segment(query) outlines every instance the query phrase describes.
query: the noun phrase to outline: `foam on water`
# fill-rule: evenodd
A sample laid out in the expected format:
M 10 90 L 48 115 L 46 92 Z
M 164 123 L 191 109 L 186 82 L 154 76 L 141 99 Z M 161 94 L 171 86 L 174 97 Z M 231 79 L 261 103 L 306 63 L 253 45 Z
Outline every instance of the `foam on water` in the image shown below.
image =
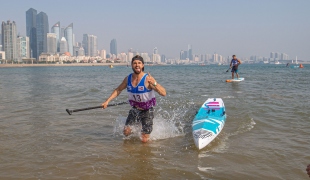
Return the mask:
M 254 118 L 251 118 L 247 120 L 241 124 L 240 125 L 237 130 L 237 131 L 234 132 L 229 134 L 229 136 L 233 136 L 241 134 L 252 130 L 254 127 L 256 123 L 255 122 L 253 119 Z

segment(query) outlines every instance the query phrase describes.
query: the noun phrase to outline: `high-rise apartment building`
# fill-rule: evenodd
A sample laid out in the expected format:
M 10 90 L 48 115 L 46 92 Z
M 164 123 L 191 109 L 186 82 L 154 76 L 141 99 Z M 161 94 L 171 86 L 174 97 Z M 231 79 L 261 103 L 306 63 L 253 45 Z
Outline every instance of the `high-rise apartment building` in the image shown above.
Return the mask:
M 30 48 L 29 37 L 25 36 L 27 37 L 18 36 L 17 39 L 17 47 L 16 45 L 17 51 L 17 57 L 18 61 L 22 62 L 22 59 L 29 59 L 30 57 Z
M 47 52 L 47 33 L 49 33 L 49 29 L 48 18 L 47 14 L 43 12 L 40 12 L 36 17 L 36 26 L 37 44 L 37 57 L 34 58 L 38 58 L 42 52 Z
M 58 53 L 60 50 L 60 46 L 59 48 L 60 43 L 60 39 L 63 37 L 60 37 L 60 22 L 58 21 L 57 23 L 53 25 L 51 29 L 51 33 L 55 33 L 56 35 L 56 45 L 57 43 L 56 47 L 57 45 L 56 49 Z
M 113 56 L 113 54 L 117 55 L 117 43 L 116 39 L 112 39 L 110 43 L 110 52 Z
M 2 45 L 3 51 L 4 51 L 6 56 L 5 59 L 10 60 L 17 61 L 17 46 L 16 48 L 17 42 L 17 34 L 16 25 L 15 21 L 12 22 L 8 20 L 7 22 L 2 22 L 1 30 L 2 38 Z
M 35 58 L 39 57 L 37 55 L 37 47 L 36 30 L 36 21 L 37 11 L 35 9 L 31 8 L 30 9 L 26 11 L 26 36 L 29 37 L 30 45 L 30 52 L 31 57 Z
M 68 53 L 69 51 L 70 55 L 73 55 L 73 23 L 72 23 L 64 29 L 64 37 L 66 38 L 68 45 Z
M 52 54 L 56 54 L 57 50 L 57 34 L 55 33 L 47 33 L 47 51 L 45 52 Z

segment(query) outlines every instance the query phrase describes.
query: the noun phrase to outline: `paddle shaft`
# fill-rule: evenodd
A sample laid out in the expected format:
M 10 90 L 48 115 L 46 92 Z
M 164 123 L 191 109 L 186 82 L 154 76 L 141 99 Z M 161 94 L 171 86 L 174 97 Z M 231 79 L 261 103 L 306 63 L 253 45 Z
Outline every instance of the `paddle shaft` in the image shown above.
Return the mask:
M 230 66 L 229 68 L 226 72 L 230 71 L 228 70 L 232 68 Z
M 88 110 L 100 108 L 103 108 L 103 106 L 93 106 L 95 107 L 90 107 L 78 109 L 71 110 L 67 109 L 66 110 L 69 115 L 72 115 L 73 112 L 83 111 Z M 128 102 L 120 102 L 122 103 L 108 104 L 108 107 L 113 106 L 121 105 L 124 104 L 128 104 Z

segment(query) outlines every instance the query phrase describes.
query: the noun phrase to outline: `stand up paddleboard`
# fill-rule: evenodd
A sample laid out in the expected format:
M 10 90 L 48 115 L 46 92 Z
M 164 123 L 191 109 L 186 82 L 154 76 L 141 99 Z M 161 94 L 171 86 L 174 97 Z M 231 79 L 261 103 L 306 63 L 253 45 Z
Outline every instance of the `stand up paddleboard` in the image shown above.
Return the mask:
M 224 103 L 222 99 L 220 98 L 208 98 L 203 104 L 196 115 L 192 123 L 192 129 L 194 141 L 197 148 L 200 149 L 204 148 L 206 146 L 220 133 L 224 126 L 226 120 L 226 116 Z
M 244 78 L 236 78 L 232 79 L 227 79 L 226 82 L 239 82 L 244 80 Z

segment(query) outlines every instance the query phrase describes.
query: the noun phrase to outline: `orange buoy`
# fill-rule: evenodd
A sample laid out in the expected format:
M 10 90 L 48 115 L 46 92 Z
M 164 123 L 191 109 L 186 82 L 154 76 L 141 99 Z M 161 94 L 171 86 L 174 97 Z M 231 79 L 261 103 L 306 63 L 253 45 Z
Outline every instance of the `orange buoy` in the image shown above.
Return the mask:
M 301 64 L 300 63 L 299 68 L 303 68 L 305 67 Z

